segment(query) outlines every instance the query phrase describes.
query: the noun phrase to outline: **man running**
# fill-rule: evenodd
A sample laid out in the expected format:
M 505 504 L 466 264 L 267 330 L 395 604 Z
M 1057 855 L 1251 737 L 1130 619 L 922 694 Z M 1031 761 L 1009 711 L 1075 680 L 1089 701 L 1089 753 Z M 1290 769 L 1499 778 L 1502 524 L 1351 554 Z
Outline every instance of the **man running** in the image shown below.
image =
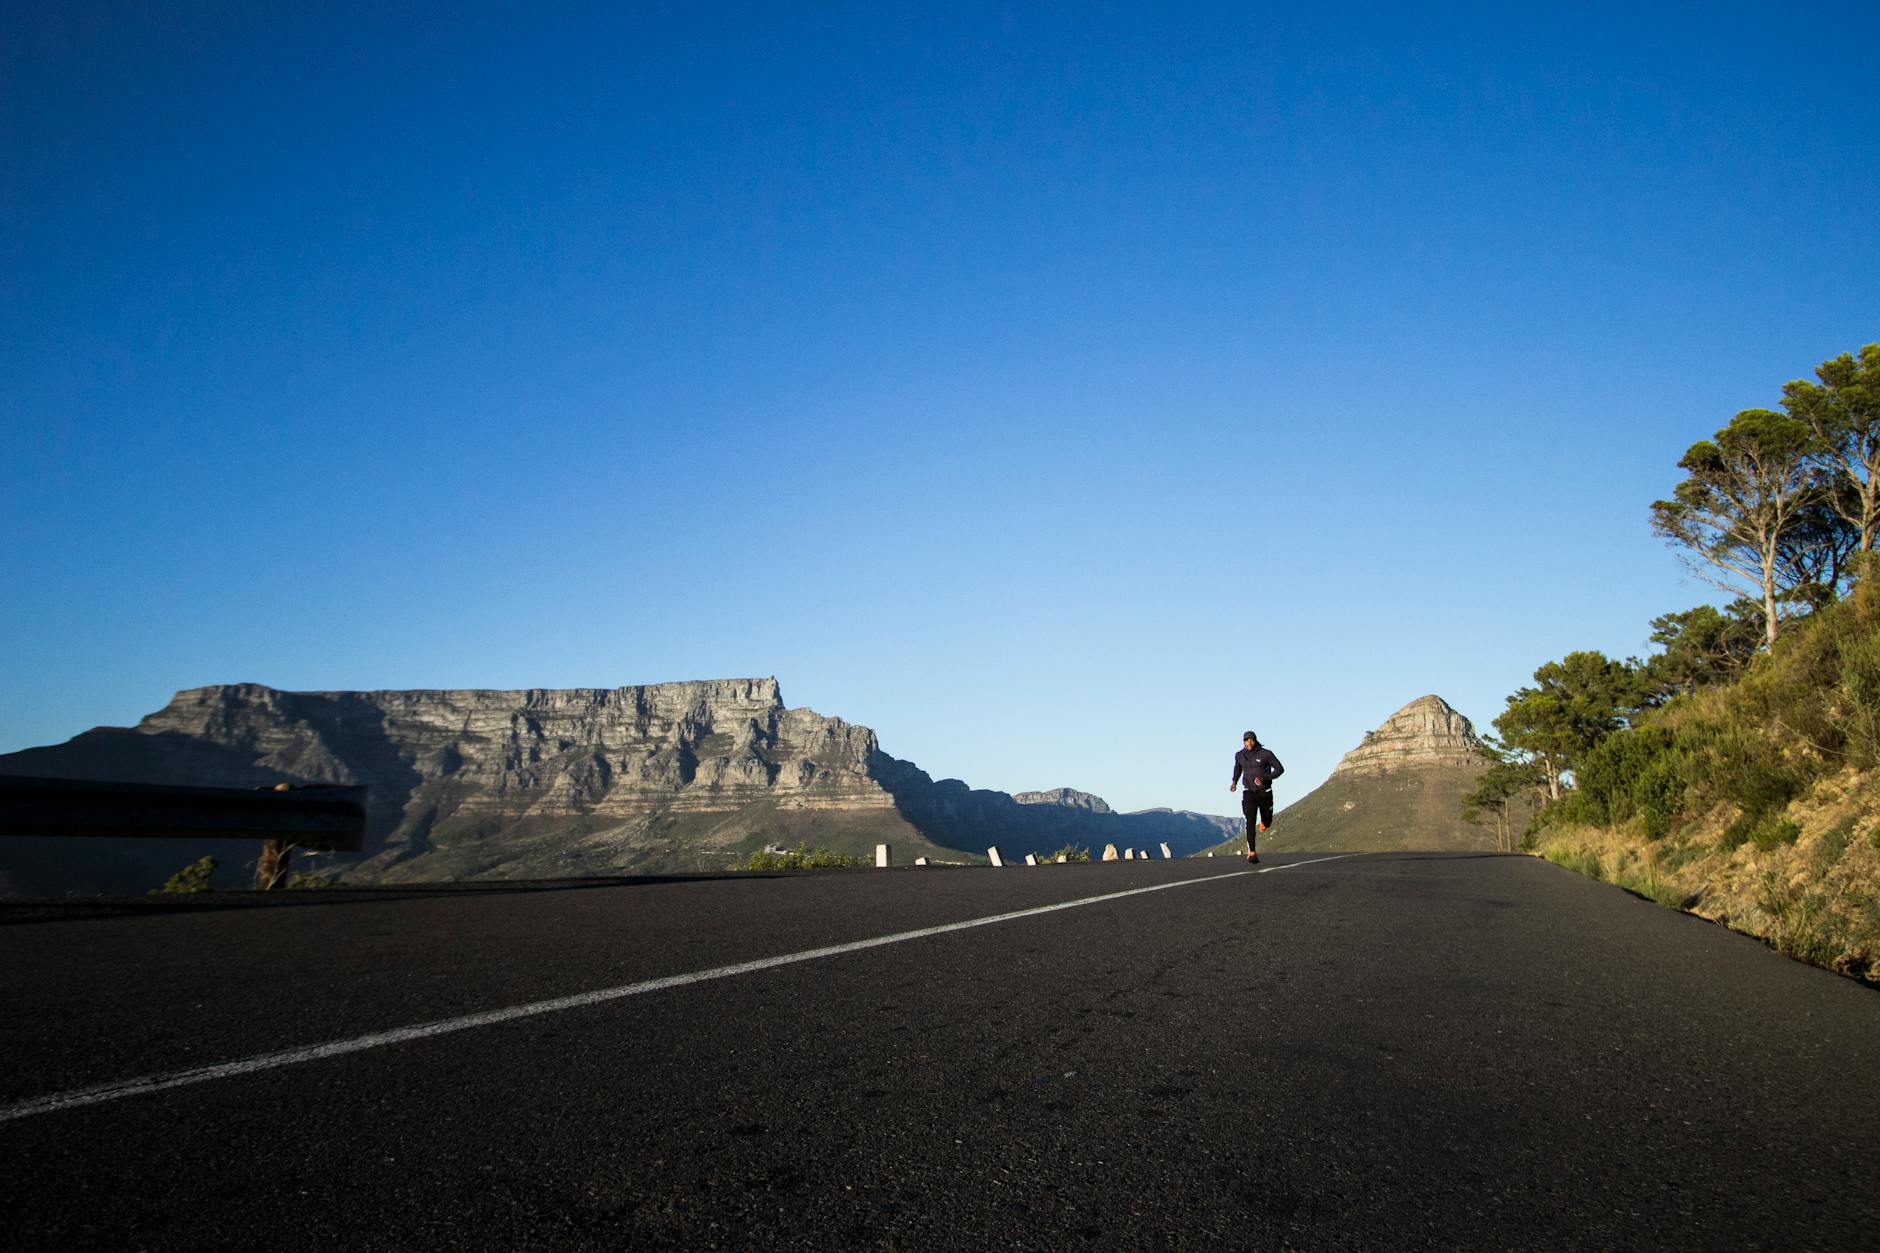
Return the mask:
M 1246 784 L 1243 800 L 1249 863 L 1257 863 L 1256 833 L 1267 831 L 1273 821 L 1273 795 L 1270 784 L 1284 772 L 1284 767 L 1270 749 L 1263 747 L 1254 732 L 1250 730 L 1243 735 L 1244 747 L 1235 754 L 1230 793 L 1236 790 L 1243 778 Z

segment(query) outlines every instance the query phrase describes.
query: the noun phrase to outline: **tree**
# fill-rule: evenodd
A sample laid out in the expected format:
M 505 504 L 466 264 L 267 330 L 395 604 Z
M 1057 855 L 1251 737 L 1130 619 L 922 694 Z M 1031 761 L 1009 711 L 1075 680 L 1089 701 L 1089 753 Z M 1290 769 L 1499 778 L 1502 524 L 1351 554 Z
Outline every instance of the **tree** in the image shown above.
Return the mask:
M 1537 763 L 1508 750 L 1489 739 L 1482 748 L 1482 754 L 1492 764 L 1477 779 L 1475 785 L 1461 797 L 1461 818 L 1472 822 L 1492 812 L 1496 822 L 1497 851 L 1514 852 L 1517 845 L 1509 810 L 1514 802 L 1522 797 L 1538 793 L 1546 786 L 1545 776 Z
M 1643 704 L 1644 686 L 1637 664 L 1611 660 L 1598 651 L 1578 651 L 1537 668 L 1534 687 L 1523 687 L 1507 699 L 1507 706 L 1493 722 L 1505 747 L 1539 768 L 1550 799 L 1559 800 L 1563 778 L 1583 755 L 1612 732 L 1626 725 L 1630 715 Z
M 1673 499 L 1656 501 L 1651 507 L 1653 531 L 1687 550 L 1687 560 L 1698 575 L 1730 591 L 1753 590 L 1762 604 L 1765 643 L 1772 646 L 1778 634 L 1778 603 L 1783 552 L 1818 490 L 1818 477 L 1810 459 L 1817 445 L 1807 422 L 1769 410 L 1744 410 L 1711 440 L 1695 442 L 1677 464 L 1688 476 L 1675 486 Z
M 1815 439 L 1814 456 L 1819 465 L 1844 483 L 1848 491 L 1835 502 L 1838 514 L 1856 533 L 1856 551 L 1871 552 L 1880 536 L 1880 343 L 1869 343 L 1855 355 L 1846 352 L 1816 367 L 1819 384 L 1797 379 L 1785 385 L 1783 406 L 1791 417 L 1806 424 Z
M 1651 621 L 1651 642 L 1661 650 L 1646 661 L 1642 672 L 1644 705 L 1658 705 L 1676 695 L 1687 694 L 1704 685 L 1732 678 L 1746 667 L 1761 644 L 1759 614 L 1753 602 L 1740 599 L 1724 611 L 1705 604 L 1686 611 L 1661 615 Z
M 1857 493 L 1844 476 L 1817 465 L 1812 486 L 1796 516 L 1794 525 L 1778 543 L 1776 570 L 1779 604 L 1801 611 L 1789 616 L 1803 616 L 1838 598 L 1849 573 L 1850 565 L 1861 541 L 1859 529 L 1848 521 L 1848 513 L 1859 511 Z

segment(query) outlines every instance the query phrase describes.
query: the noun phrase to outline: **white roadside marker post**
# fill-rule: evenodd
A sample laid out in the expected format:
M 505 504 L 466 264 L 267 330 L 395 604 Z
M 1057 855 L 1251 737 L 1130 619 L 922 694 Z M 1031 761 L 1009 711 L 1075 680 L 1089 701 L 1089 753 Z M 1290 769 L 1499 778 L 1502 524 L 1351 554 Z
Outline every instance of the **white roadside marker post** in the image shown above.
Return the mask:
M 1035 854 L 1027 854 L 1025 858 L 1025 864 L 1028 866 L 1035 866 L 1039 864 Z
M 1168 843 L 1164 842 L 1160 844 L 1161 853 L 1164 859 L 1172 859 L 1172 852 Z
M 997 846 L 992 846 L 987 849 L 990 864 L 996 868 L 1003 867 L 1004 864 Z
M 1066 864 L 1068 859 L 1067 855 L 1063 853 L 1059 853 L 1056 857 L 1056 864 Z
M 915 859 L 914 865 L 923 867 L 929 865 L 928 857 L 922 856 Z
M 1115 844 L 1106 844 L 1101 860 L 1107 862 L 1119 860 L 1119 854 Z
M 1123 860 L 1134 860 L 1135 856 L 1135 850 L 1131 849 L 1126 849 L 1123 854 Z
M 891 864 L 891 844 L 881 843 L 876 845 L 875 854 L 875 862 L 876 868 L 889 868 Z

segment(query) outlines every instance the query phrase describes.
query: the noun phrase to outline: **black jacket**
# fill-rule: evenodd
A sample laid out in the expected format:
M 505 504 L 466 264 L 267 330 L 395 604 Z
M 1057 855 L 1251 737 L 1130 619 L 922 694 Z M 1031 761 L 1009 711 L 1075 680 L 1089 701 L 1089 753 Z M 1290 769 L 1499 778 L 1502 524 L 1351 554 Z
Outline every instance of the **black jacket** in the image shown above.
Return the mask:
M 1248 790 L 1270 791 L 1271 783 L 1284 772 L 1284 767 L 1273 753 L 1264 746 L 1257 745 L 1252 750 L 1243 748 L 1235 753 L 1232 783 L 1239 783 L 1244 776 Z

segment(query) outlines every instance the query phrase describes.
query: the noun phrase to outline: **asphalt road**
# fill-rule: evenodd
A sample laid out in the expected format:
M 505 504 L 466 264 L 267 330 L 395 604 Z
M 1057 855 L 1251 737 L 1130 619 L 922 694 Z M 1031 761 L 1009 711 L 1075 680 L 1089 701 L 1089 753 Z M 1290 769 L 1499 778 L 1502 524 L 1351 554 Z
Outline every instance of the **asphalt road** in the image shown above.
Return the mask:
M 1311 864 L 1281 856 L 1264 875 L 1227 860 L 868 872 L 302 897 L 281 905 L 209 900 L 178 909 L 0 906 L 0 1206 L 8 1248 L 303 1249 L 753 1247 L 1042 1248 L 1873 1248 L 1880 1243 L 1880 994 L 1529 857 L 1376 854 Z M 1159 884 L 1177 886 L 673 986 L 79 1106 L 47 1107 L 38 1099 L 465 1016 Z

